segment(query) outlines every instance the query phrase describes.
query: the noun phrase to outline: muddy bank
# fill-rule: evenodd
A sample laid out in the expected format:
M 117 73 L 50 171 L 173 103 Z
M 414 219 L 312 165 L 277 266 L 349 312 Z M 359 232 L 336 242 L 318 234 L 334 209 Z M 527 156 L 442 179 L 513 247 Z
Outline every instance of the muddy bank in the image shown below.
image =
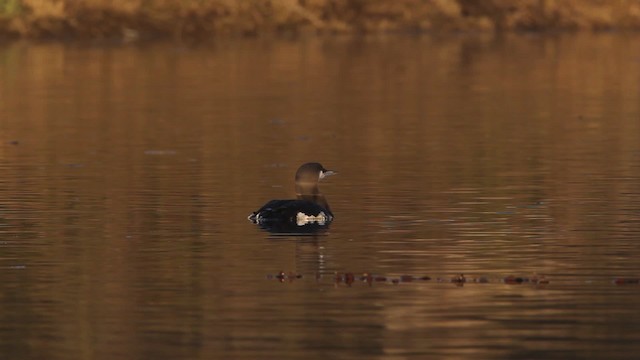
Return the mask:
M 257 35 L 265 33 L 332 32 L 361 32 L 370 33 L 394 31 L 403 32 L 453 31 L 590 30 L 640 30 L 640 0 L 603 1 L 599 0 L 522 0 L 518 1 L 494 0 L 257 0 L 249 1 L 235 0 L 0 0 L 0 35 L 38 38 L 49 37 L 117 37 L 128 39 L 166 37 L 197 38 L 231 34 L 240 35 Z

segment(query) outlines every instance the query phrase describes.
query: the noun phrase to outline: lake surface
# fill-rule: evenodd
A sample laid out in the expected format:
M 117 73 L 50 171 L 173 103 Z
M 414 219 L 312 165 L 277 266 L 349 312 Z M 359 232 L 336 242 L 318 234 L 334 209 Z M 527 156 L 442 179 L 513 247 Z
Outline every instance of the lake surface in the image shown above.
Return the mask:
M 390 359 L 609 359 L 636 358 L 640 347 L 640 233 L 640 35 L 529 35 L 498 36 L 400 36 L 222 40 L 207 44 L 75 44 L 18 42 L 0 45 L 0 357 L 4 359 Z M 298 165 L 314 160 L 339 173 L 320 184 L 336 217 L 327 233 L 310 236 L 283 236 L 262 231 L 245 218 L 269 199 L 293 197 L 293 175 Z M 511 284 L 509 276 L 531 279 L 544 275 L 549 284 Z M 368 283 L 358 279 L 365 272 L 387 280 Z M 463 273 L 467 283 L 450 282 Z M 279 282 L 278 272 L 293 275 Z M 409 282 L 407 276 L 432 278 Z

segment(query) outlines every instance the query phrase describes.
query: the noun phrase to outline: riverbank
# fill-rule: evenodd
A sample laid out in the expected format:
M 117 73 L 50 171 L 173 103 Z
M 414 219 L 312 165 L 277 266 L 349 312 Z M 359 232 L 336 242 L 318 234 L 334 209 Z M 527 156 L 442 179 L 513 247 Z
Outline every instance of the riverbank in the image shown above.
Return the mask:
M 466 0 L 257 0 L 249 1 L 229 0 L 0 0 L 0 36 L 39 38 L 117 38 L 130 39 L 167 37 L 182 38 L 203 38 L 221 35 L 258 35 L 268 33 L 297 33 L 304 32 L 337 33 L 352 33 L 458 31 L 466 32 L 598 30 L 640 30 L 640 0 L 603 1 L 599 0 L 523 0 L 519 1 L 489 0 L 482 1 Z

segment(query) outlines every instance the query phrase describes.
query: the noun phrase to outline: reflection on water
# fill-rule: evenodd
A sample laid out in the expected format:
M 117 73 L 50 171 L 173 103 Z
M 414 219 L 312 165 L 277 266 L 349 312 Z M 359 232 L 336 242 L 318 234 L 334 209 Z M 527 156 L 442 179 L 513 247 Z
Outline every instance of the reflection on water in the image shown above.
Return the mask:
M 640 348 L 638 284 L 614 285 L 613 279 L 640 277 L 638 236 L 640 220 L 640 43 L 635 35 L 578 35 L 549 37 L 527 35 L 484 38 L 467 36 L 246 40 L 188 47 L 165 43 L 124 47 L 14 43 L 0 47 L 0 353 L 9 358 L 179 358 L 415 358 L 633 358 Z M 305 161 L 318 161 L 339 171 L 340 179 L 322 185 L 336 219 L 326 234 L 302 237 L 271 236 L 246 221 L 247 214 L 270 199 L 295 196 L 290 174 Z M 397 277 L 404 274 L 449 279 L 457 274 L 490 279 L 488 283 L 413 282 L 336 285 L 334 272 Z M 500 278 L 545 274 L 549 285 L 505 285 Z M 281 271 L 302 275 L 301 280 L 280 282 L 266 278 Z

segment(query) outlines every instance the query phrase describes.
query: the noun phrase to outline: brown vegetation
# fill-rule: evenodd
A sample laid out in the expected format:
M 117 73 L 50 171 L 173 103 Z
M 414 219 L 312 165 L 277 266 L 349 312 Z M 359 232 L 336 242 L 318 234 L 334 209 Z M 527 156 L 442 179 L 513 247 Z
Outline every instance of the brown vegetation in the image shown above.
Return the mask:
M 204 37 L 221 34 L 253 34 L 287 32 L 310 32 L 461 31 L 546 30 L 577 30 L 640 29 L 640 0 L 605 1 L 601 0 L 487 0 L 483 1 L 471 0 L 0 0 L 0 34 L 30 37 L 65 36 L 92 37 L 121 37 L 127 39 L 142 37 Z

